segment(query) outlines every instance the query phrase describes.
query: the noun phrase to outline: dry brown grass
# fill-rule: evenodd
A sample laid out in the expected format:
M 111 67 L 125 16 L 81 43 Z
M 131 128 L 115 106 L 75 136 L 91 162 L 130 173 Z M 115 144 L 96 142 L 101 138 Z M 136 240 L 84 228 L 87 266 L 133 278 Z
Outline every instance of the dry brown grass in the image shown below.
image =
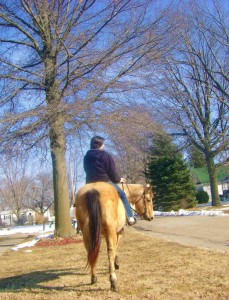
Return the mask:
M 85 300 L 92 299 L 180 299 L 229 299 L 229 254 L 204 250 L 185 246 L 153 238 L 137 232 L 131 228 L 127 228 L 119 247 L 119 255 L 121 268 L 117 272 L 119 287 L 119 292 L 110 292 L 109 285 L 108 263 L 105 244 L 103 243 L 97 269 L 98 281 L 97 285 L 90 285 L 90 278 L 89 271 L 85 270 L 86 254 L 82 243 L 72 244 L 62 246 L 44 247 L 31 247 L 32 252 L 27 252 L 25 248 L 15 252 L 11 251 L 7 252 L 0 257 L 1 272 L 0 277 L 0 299 L 21 299 L 25 300 L 38 299 L 53 299 L 58 300 L 81 299 Z

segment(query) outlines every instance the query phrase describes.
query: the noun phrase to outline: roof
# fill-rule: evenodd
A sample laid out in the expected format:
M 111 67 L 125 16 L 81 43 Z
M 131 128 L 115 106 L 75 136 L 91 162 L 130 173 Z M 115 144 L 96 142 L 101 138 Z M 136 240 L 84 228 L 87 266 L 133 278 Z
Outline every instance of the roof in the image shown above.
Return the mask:
M 208 172 L 206 167 L 204 168 L 195 168 L 191 169 L 191 173 L 192 172 L 194 176 L 193 176 L 195 181 L 202 184 L 209 184 L 210 181 L 209 178 Z M 218 182 L 225 180 L 227 178 L 229 178 L 229 164 L 225 164 L 227 165 L 217 167 L 217 176 Z

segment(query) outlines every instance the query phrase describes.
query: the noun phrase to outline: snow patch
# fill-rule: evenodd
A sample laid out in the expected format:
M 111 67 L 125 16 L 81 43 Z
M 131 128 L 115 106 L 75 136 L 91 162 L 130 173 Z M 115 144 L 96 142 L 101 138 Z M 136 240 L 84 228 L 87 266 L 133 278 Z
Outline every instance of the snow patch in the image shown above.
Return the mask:
M 189 211 L 182 209 L 180 209 L 180 210 L 176 212 L 172 210 L 171 212 L 166 212 L 154 211 L 154 216 L 225 216 L 228 214 L 226 214 L 221 210 L 211 210 L 213 211 L 207 210 L 193 211 Z

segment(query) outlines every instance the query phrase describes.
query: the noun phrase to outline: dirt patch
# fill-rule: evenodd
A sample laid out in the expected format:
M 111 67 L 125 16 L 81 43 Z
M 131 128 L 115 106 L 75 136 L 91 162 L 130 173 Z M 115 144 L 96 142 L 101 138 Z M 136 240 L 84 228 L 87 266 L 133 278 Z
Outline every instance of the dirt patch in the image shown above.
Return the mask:
M 209 251 L 181 245 L 176 243 L 166 241 L 149 236 L 137 231 L 133 228 L 126 228 L 118 250 L 120 265 L 120 269 L 117 273 L 119 292 L 115 293 L 110 291 L 107 253 L 104 238 L 102 242 L 101 252 L 97 266 L 98 283 L 94 285 L 90 285 L 90 270 L 85 269 L 86 263 L 86 252 L 82 243 L 70 243 L 64 246 L 44 247 L 32 247 L 29 252 L 24 248 L 16 252 L 10 251 L 5 252 L 0 258 L 1 269 L 0 278 L 0 298 L 4 300 L 9 299 L 23 300 L 38 299 L 57 300 L 78 299 L 82 300 L 97 299 L 105 300 L 110 299 L 120 300 L 129 299 L 147 299 L 170 300 L 203 299 L 208 300 L 229 299 L 229 254 Z

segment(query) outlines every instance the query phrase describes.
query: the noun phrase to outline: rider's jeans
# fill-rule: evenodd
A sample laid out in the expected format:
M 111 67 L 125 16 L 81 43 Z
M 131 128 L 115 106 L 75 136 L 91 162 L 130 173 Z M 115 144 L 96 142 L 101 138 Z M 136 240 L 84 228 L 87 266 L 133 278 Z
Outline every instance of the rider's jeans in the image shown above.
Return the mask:
M 125 193 L 119 186 L 111 181 L 107 182 L 111 184 L 112 184 L 118 192 L 119 195 L 124 205 L 128 218 L 133 217 L 133 213 L 132 211 L 129 203 Z

